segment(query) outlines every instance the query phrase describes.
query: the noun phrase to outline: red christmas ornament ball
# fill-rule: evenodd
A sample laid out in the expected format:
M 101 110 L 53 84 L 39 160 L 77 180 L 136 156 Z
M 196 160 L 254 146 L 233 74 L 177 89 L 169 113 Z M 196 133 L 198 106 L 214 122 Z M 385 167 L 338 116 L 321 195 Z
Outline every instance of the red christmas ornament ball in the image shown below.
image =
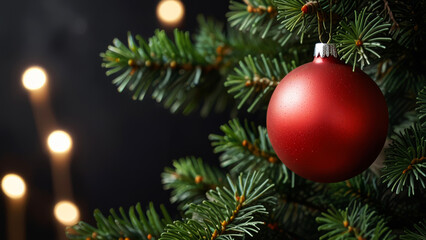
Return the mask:
M 316 182 L 337 182 L 351 178 L 361 173 L 371 165 L 379 154 L 384 144 L 387 135 L 388 125 L 388 110 L 384 97 L 376 83 L 366 74 L 358 69 L 354 72 L 350 66 L 332 56 L 326 57 L 317 56 L 314 60 L 295 69 L 282 79 L 272 95 L 267 112 L 267 132 L 273 148 L 280 159 L 287 167 L 300 176 Z

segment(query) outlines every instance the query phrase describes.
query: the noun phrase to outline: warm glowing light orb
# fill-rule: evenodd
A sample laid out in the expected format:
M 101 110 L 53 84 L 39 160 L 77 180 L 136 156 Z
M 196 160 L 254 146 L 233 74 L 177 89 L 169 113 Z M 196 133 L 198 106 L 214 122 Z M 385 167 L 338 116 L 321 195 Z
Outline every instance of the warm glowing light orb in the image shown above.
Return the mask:
M 67 132 L 61 130 L 58 130 L 54 131 L 48 136 L 47 143 L 50 150 L 55 153 L 64 153 L 68 151 L 69 151 L 72 146 L 72 140 L 70 136 Z
M 29 68 L 23 73 L 22 78 L 22 82 L 24 86 L 26 89 L 31 91 L 33 90 L 37 90 L 41 88 L 45 85 L 47 77 L 44 69 L 40 67 L 34 66 Z
M 179 0 L 162 0 L 158 3 L 157 8 L 157 16 L 161 22 L 162 22 L 169 25 L 176 24 L 182 20 L 185 11 L 183 3 Z
M 76 224 L 79 220 L 80 216 L 80 213 L 78 207 L 73 203 L 69 201 L 60 201 L 55 205 L 54 210 L 54 215 L 55 217 L 61 224 L 66 225 L 72 225 Z
M 19 175 L 15 174 L 8 174 L 3 177 L 3 178 L 1 182 L 1 186 L 4 193 L 10 198 L 16 199 L 20 198 L 24 196 L 26 191 L 26 186 L 25 182 Z

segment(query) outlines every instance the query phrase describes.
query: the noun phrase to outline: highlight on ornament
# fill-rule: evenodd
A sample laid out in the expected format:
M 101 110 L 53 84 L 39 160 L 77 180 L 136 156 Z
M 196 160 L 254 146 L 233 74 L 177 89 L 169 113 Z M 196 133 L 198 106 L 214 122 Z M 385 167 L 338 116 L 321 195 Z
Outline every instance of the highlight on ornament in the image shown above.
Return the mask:
M 66 226 L 75 224 L 78 222 L 80 217 L 80 213 L 78 207 L 73 203 L 69 201 L 60 201 L 55 205 L 54 210 L 54 215 L 57 220 L 57 221 Z
M 22 76 L 22 83 L 25 88 L 30 91 L 32 91 L 37 90 L 41 88 L 46 84 L 47 76 L 46 72 L 43 68 L 36 66 L 32 66 L 25 70 L 25 71 Z
M 157 16 L 160 21 L 164 24 L 169 25 L 177 25 L 182 19 L 184 15 L 185 11 L 185 10 L 184 6 L 182 2 L 178 0 L 162 0 L 158 3 L 157 8 Z
M 13 199 L 17 199 L 21 198 L 25 195 L 26 191 L 26 184 L 24 180 L 19 175 L 15 174 L 8 174 L 3 177 L 1 184 L 2 189 L 6 196 Z
M 55 153 L 65 153 L 69 151 L 71 149 L 72 145 L 72 140 L 70 136 L 67 132 L 60 130 L 55 130 L 48 136 L 47 143 L 50 150 Z

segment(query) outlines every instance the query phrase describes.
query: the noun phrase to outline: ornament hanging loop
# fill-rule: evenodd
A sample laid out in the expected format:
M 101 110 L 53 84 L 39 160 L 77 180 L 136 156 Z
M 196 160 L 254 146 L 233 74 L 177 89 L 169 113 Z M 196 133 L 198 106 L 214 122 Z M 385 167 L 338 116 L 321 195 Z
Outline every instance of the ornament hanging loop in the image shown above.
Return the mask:
M 318 6 L 319 10 L 317 12 L 318 30 L 319 39 L 321 43 L 323 43 L 322 38 L 323 33 L 325 30 L 325 25 L 323 28 L 323 24 L 325 21 L 325 15 L 320 5 L 320 3 L 318 0 Z M 328 39 L 327 44 L 331 42 L 332 38 L 332 14 L 332 1 L 334 0 L 330 0 L 329 3 L 329 9 L 330 7 L 329 14 L 329 18 L 330 24 L 329 35 Z
M 319 1 L 317 1 L 319 10 L 317 10 L 317 14 L 318 28 L 318 33 L 320 42 L 323 43 L 322 38 L 323 31 L 322 28 L 322 24 L 324 16 L 321 6 Z M 321 10 L 321 14 L 320 12 Z
M 329 44 L 332 38 L 332 22 L 333 24 L 332 15 L 332 4 L 333 0 L 330 0 L 330 19 L 329 17 L 330 25 L 329 34 L 329 38 L 327 42 L 327 44 Z

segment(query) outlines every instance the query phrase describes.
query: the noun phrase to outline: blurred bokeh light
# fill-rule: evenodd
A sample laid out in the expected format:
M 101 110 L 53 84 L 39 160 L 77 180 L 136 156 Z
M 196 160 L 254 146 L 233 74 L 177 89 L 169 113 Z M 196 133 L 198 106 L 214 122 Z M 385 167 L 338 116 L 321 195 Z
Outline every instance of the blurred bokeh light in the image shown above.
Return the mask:
M 182 2 L 178 0 L 162 0 L 158 3 L 157 10 L 157 15 L 159 19 L 163 24 L 170 25 L 177 25 L 182 19 L 184 15 L 185 11 L 185 10 L 184 6 Z
M 48 137 L 47 143 L 50 150 L 55 153 L 64 153 L 69 151 L 72 146 L 72 140 L 70 136 L 67 132 L 60 130 L 54 130 Z
M 37 90 L 41 88 L 45 85 L 47 78 L 45 70 L 42 68 L 37 66 L 33 66 L 29 68 L 23 73 L 22 80 L 23 86 L 28 90 L 32 91 L 33 90 Z
M 25 182 L 19 175 L 15 174 L 8 174 L 3 177 L 1 184 L 2 189 L 6 196 L 10 198 L 15 199 L 21 198 L 25 195 L 26 191 L 26 186 Z
M 54 214 L 57 221 L 66 226 L 67 226 L 75 224 L 79 221 L 80 215 L 78 207 L 73 203 L 69 201 L 60 201 L 55 205 L 54 210 Z

